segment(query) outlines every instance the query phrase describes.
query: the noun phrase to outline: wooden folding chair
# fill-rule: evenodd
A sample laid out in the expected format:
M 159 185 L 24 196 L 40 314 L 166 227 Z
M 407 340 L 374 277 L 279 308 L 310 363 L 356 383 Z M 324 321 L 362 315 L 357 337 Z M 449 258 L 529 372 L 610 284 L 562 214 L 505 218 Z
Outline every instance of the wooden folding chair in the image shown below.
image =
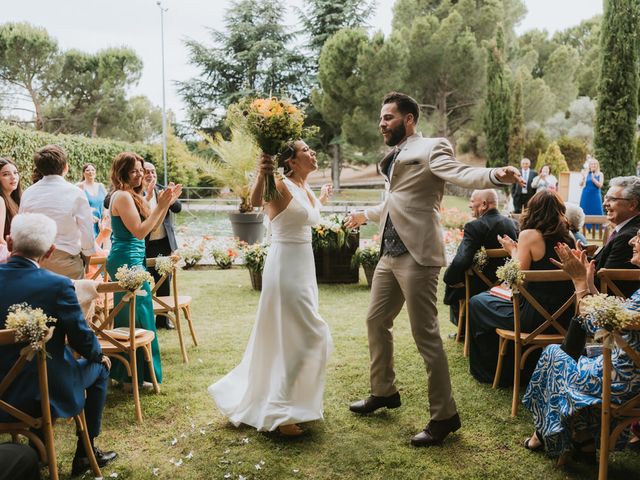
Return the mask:
M 161 315 L 170 319 L 175 323 L 180 345 L 183 361 L 184 363 L 188 363 L 188 356 L 184 342 L 181 324 L 181 310 L 188 323 L 194 346 L 198 344 L 191 316 L 190 307 L 192 299 L 191 296 L 184 295 L 184 296 L 179 295 L 177 279 L 177 269 L 175 264 L 171 273 L 162 275 L 156 283 L 152 290 L 152 295 L 155 315 Z M 171 275 L 172 289 L 171 295 L 167 296 L 157 296 L 157 292 L 161 285 L 168 280 L 168 275 Z M 156 264 L 156 258 L 147 259 L 146 264 L 148 268 L 154 268 Z
M 47 466 L 52 480 L 58 480 L 58 472 L 53 430 L 53 421 L 50 408 L 46 354 L 43 350 L 36 353 L 32 360 L 36 362 L 38 375 L 38 385 L 40 393 L 40 399 L 41 417 L 35 417 L 21 410 L 19 406 L 9 404 L 3 397 L 5 393 L 29 361 L 27 357 L 29 352 L 23 348 L 17 360 L 0 383 L 0 409 L 15 418 L 16 422 L 6 423 L 0 423 L 0 433 L 9 433 L 12 437 L 13 441 L 17 443 L 19 435 L 28 438 L 38 451 L 41 462 Z M 96 460 L 88 434 L 83 410 L 78 415 L 74 416 L 77 431 L 79 432 L 93 472 L 95 477 L 103 477 Z M 15 337 L 16 330 L 5 329 L 0 331 L 0 346 L 8 346 L 17 344 Z M 41 430 L 44 441 L 31 429 Z
M 605 244 L 609 235 L 609 221 L 606 215 L 585 215 L 585 220 L 582 229 L 583 234 L 587 240 L 591 242 L 596 241 Z M 591 225 L 591 227 L 587 229 L 586 225 Z
M 465 272 L 465 298 L 461 302 L 461 306 L 458 321 L 458 329 L 456 337 L 456 341 L 460 342 L 463 327 L 465 330 L 464 346 L 463 353 L 465 357 L 469 356 L 470 343 L 469 338 L 470 335 L 468 317 L 469 319 L 469 308 L 471 281 L 472 276 L 478 277 L 489 289 L 499 284 L 500 281 L 493 282 L 480 270 L 473 266 Z M 504 258 L 508 256 L 507 251 L 501 248 L 499 249 L 486 249 L 487 258 Z
M 97 288 L 99 293 L 126 293 L 121 301 L 109 312 L 102 316 L 95 316 L 90 326 L 95 331 L 104 354 L 123 363 L 131 380 L 134 402 L 136 421 L 142 423 L 142 412 L 139 393 L 136 350 L 142 348 L 144 357 L 148 365 L 155 393 L 159 393 L 160 389 L 155 374 L 152 357 L 151 343 L 155 337 L 155 332 L 135 327 L 135 313 L 136 295 L 126 295 L 128 291 L 119 286 L 117 282 L 100 283 Z M 122 330 L 108 328 L 113 322 L 115 317 L 128 303 L 129 321 L 128 335 L 124 335 Z
M 496 332 L 499 337 L 499 347 L 498 360 L 493 385 L 494 390 L 498 387 L 502 368 L 502 363 L 509 341 L 514 341 L 514 374 L 511 416 L 516 416 L 519 404 L 520 376 L 522 370 L 528 357 L 535 349 L 542 348 L 548 345 L 562 343 L 567 330 L 556 321 L 569 307 L 575 303 L 576 296 L 574 292 L 567 301 L 554 312 L 550 313 L 535 299 L 527 289 L 528 284 L 535 282 L 551 283 L 572 280 L 563 270 L 524 270 L 524 283 L 518 287 L 518 293 L 512 295 L 512 300 L 514 312 L 514 330 L 496 328 Z M 530 333 L 521 332 L 520 307 L 520 297 L 525 298 L 544 319 L 543 323 Z M 546 334 L 542 333 L 551 327 L 558 333 Z M 549 288 L 554 288 L 551 284 Z
M 627 297 L 615 282 L 622 281 L 640 281 L 640 269 L 610 269 L 602 268 L 596 273 L 600 281 L 600 292 L 624 298 Z
M 96 280 L 102 279 L 100 281 L 107 282 L 108 280 L 108 273 L 106 267 L 107 257 L 101 257 L 91 256 L 89 264 L 91 266 L 97 266 L 97 269 L 89 274 L 89 279 Z
M 608 458 L 609 452 L 615 445 L 622 431 L 632 423 L 640 418 L 640 394 L 635 395 L 632 399 L 619 405 L 611 403 L 612 366 L 611 349 L 605 344 L 603 348 L 603 367 L 600 446 L 599 473 L 598 480 L 606 480 L 608 473 Z M 631 348 L 621 336 L 617 341 L 619 347 L 623 349 L 632 360 L 636 369 L 640 369 L 640 354 Z M 611 420 L 617 420 L 617 426 L 611 431 Z

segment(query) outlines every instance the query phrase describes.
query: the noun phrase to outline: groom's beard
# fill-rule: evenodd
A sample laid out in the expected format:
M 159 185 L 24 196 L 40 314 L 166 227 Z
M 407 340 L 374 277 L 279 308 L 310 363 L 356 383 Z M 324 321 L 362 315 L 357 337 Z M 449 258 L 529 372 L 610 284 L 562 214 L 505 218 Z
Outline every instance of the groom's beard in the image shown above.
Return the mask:
M 405 138 L 406 134 L 406 128 L 403 122 L 395 128 L 391 130 L 391 135 L 386 143 L 389 146 L 396 146 Z

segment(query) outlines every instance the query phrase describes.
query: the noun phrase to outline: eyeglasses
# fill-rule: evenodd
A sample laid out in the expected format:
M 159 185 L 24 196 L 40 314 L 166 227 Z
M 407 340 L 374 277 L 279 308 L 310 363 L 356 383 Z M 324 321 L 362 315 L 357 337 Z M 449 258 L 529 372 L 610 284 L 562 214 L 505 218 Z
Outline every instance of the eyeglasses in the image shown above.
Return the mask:
M 606 196 L 604 198 L 604 203 L 614 201 L 631 200 L 628 198 L 607 196 Z

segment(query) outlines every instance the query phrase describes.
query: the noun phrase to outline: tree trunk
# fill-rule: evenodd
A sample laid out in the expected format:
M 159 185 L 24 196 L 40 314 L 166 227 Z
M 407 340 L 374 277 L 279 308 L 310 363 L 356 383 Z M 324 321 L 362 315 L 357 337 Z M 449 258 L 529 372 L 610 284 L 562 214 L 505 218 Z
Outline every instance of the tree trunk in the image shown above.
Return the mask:
M 331 173 L 333 188 L 336 191 L 340 189 L 340 174 L 342 161 L 341 156 L 341 148 L 340 144 L 336 143 L 331 145 Z
M 36 130 L 40 130 L 40 131 L 44 130 L 44 119 L 42 114 L 42 110 L 41 103 L 36 92 L 31 85 L 27 85 L 27 89 L 30 96 L 34 105 L 36 118 L 35 121 Z
M 96 113 L 96 117 L 95 115 L 92 122 L 91 133 L 91 138 L 95 138 L 97 137 L 98 121 L 98 116 Z

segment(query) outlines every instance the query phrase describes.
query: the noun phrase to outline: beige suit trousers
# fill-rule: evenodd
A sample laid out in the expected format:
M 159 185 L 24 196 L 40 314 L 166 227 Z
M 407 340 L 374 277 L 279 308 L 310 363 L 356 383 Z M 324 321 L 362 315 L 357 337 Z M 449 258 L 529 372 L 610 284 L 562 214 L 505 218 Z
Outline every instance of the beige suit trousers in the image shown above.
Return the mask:
M 50 257 L 40 262 L 40 266 L 55 273 L 65 276 L 73 280 L 84 279 L 85 270 L 83 262 L 80 254 L 74 255 L 64 251 L 55 249 Z
M 440 267 L 430 267 L 419 265 L 409 253 L 396 257 L 382 256 L 374 273 L 367 323 L 370 357 L 370 371 L 371 393 L 376 396 L 390 396 L 397 392 L 393 358 L 394 347 L 392 329 L 394 320 L 406 301 L 412 334 L 419 352 L 425 362 L 428 379 L 428 392 L 431 420 L 446 420 L 458 412 L 453 397 L 447 359 L 440 334 L 436 303 L 437 297 L 437 286 Z

